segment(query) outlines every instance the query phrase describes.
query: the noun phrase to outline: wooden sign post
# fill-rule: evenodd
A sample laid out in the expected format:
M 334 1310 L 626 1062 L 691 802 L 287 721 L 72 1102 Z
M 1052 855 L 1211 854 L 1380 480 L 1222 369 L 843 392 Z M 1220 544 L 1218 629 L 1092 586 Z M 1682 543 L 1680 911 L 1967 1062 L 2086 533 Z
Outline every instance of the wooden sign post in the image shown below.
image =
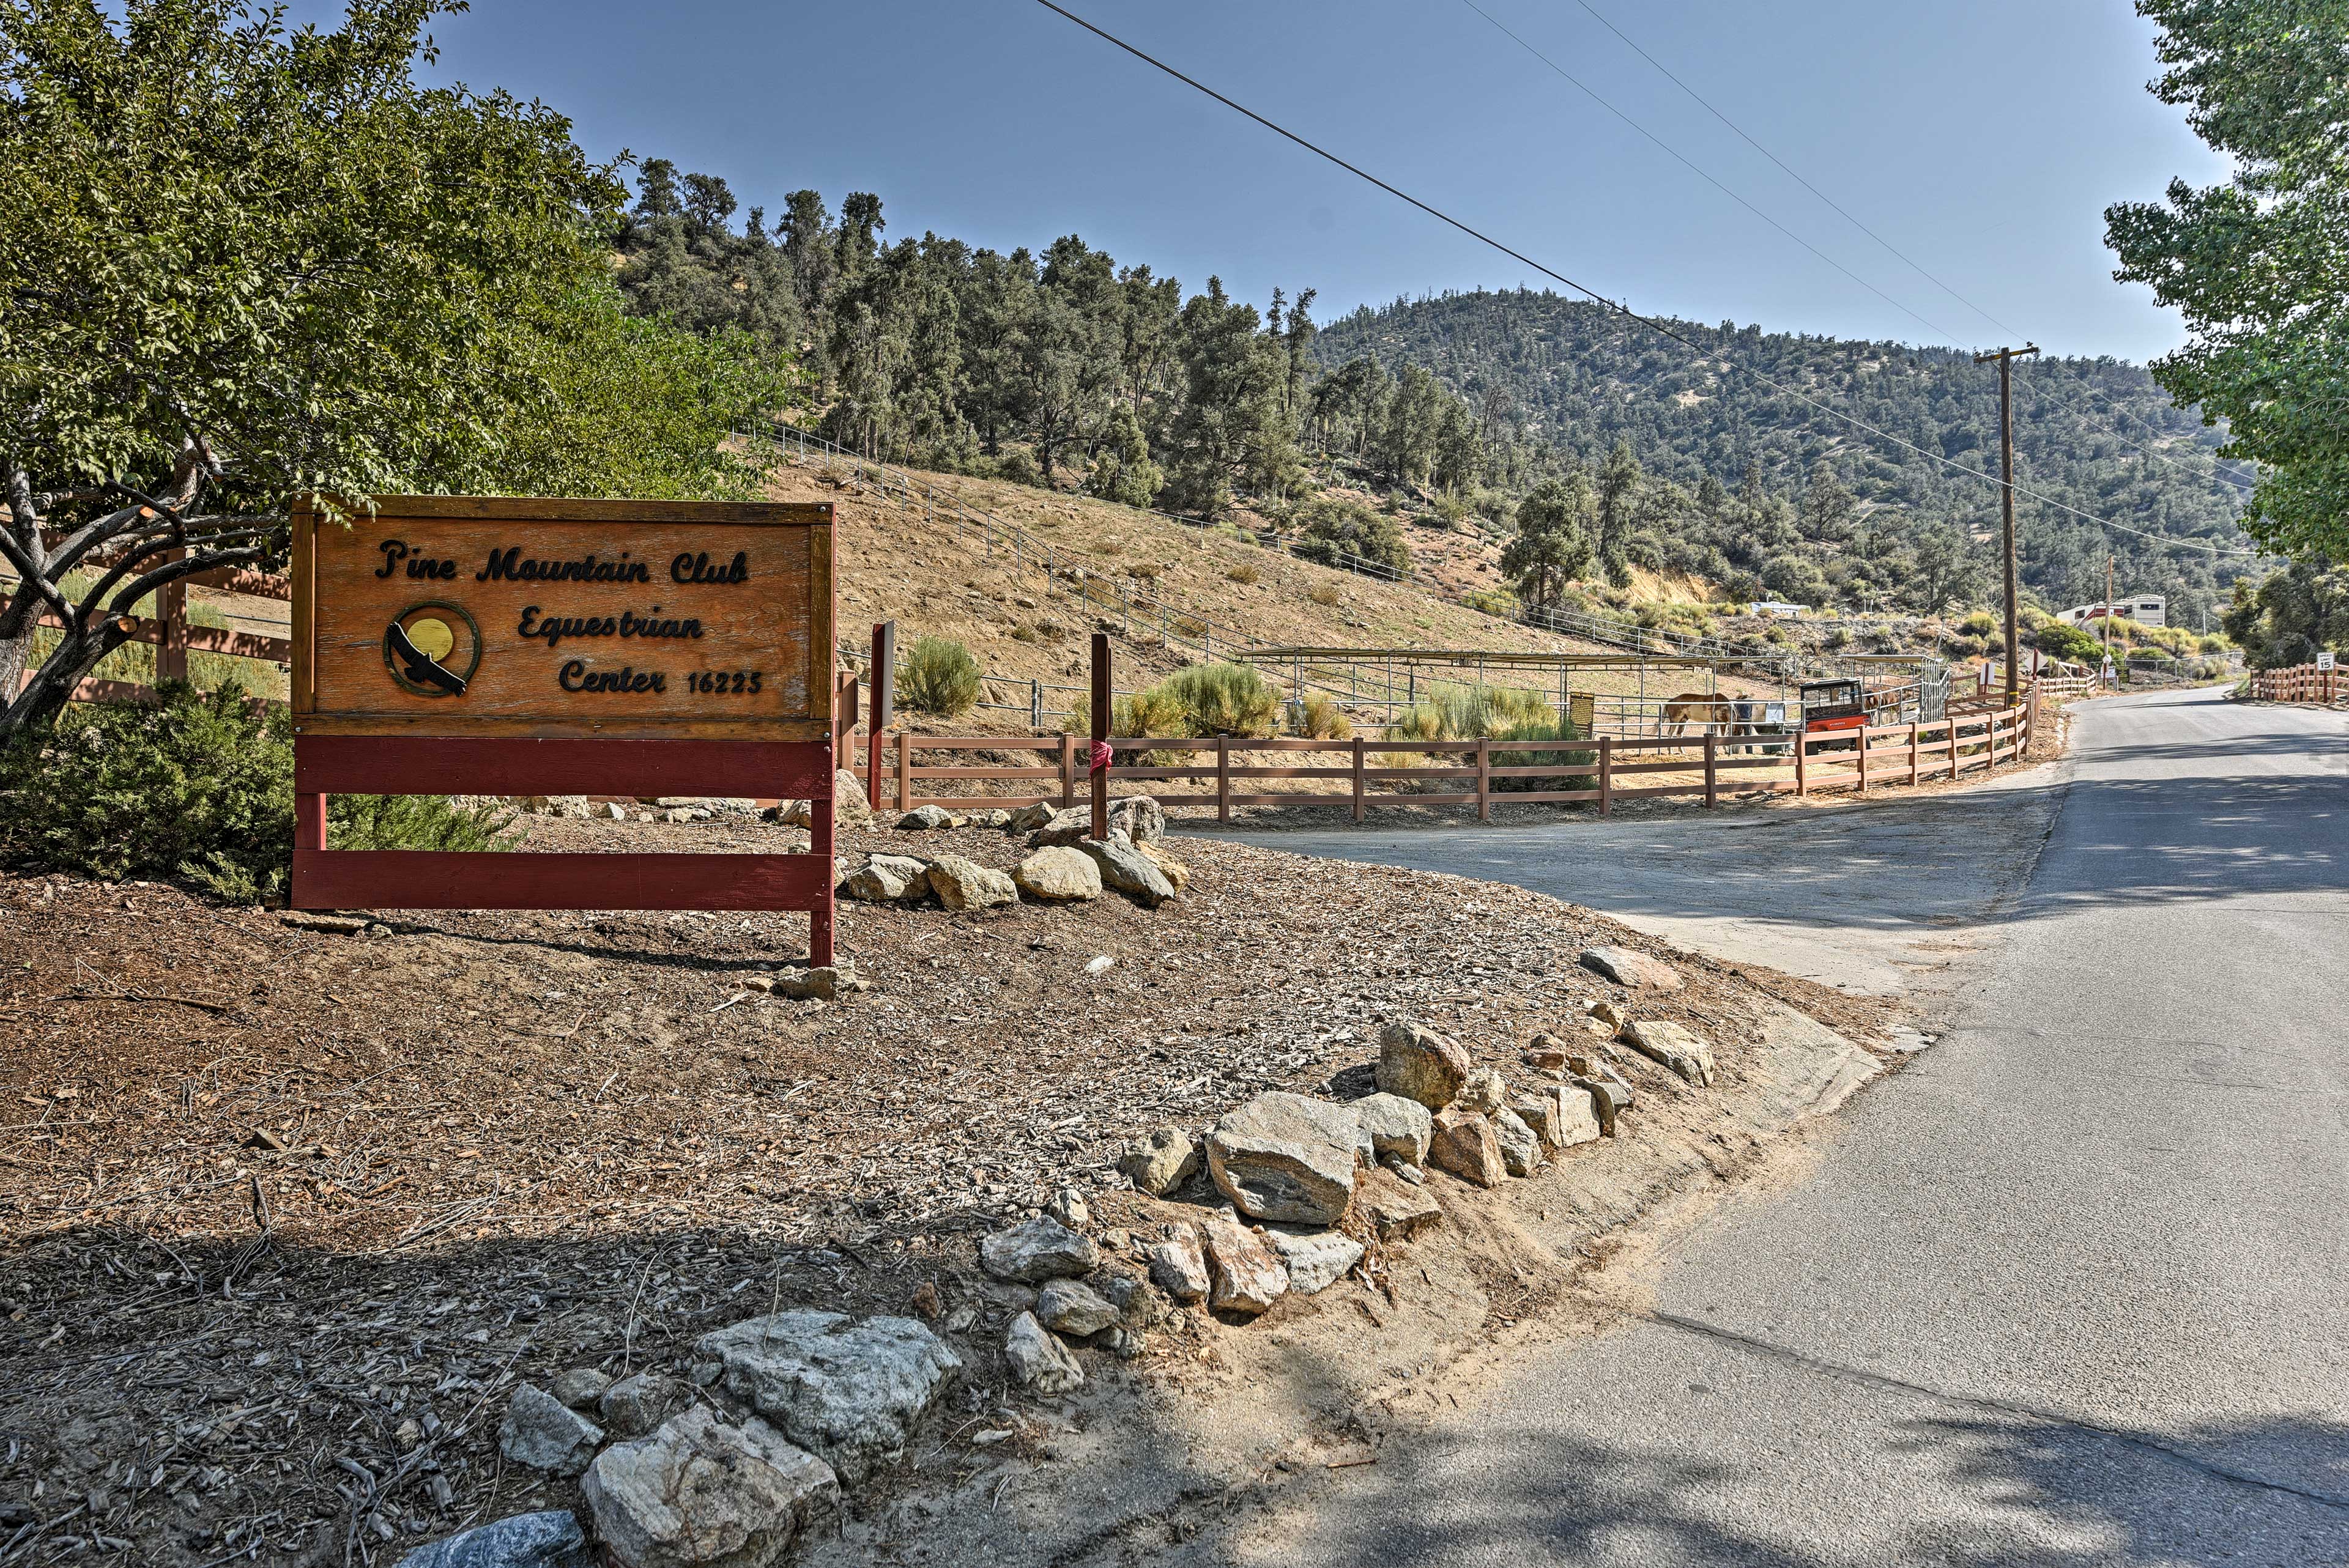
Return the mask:
M 298 908 L 440 908 L 806 910 L 811 915 L 810 964 L 833 963 L 834 613 L 831 505 L 389 496 L 334 522 L 298 504 L 292 519 L 296 830 L 290 901 Z M 575 854 L 333 851 L 326 842 L 326 796 L 335 793 L 713 795 L 809 799 L 812 841 L 806 854 Z

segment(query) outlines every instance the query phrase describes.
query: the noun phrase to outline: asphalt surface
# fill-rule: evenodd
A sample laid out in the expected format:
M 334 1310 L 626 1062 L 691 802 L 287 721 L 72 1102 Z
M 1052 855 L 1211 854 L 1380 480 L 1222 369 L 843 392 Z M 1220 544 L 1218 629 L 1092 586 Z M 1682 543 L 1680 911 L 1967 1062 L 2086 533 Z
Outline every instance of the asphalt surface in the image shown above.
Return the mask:
M 2349 1563 L 2349 1111 L 2342 1063 L 2349 1020 L 2349 717 L 2186 694 L 2107 700 L 2080 708 L 2073 758 L 2035 784 L 2053 826 L 2029 870 L 2004 892 L 1919 887 L 1909 906 L 1964 915 L 1978 949 L 1948 973 L 1952 1027 L 1938 1047 L 1860 1097 L 1824 1137 L 1808 1175 L 1742 1190 L 1671 1239 L 1615 1329 L 1535 1352 L 1423 1436 L 1391 1440 L 1375 1465 L 1330 1473 L 1285 1511 L 1196 1542 L 1203 1561 L 1318 1564 L 2315 1564 Z M 1783 923 L 1832 959 L 1835 911 L 1800 921 L 1750 900 L 1762 935 Z M 1494 875 L 1487 845 L 1446 863 L 1433 835 L 1419 835 L 1409 861 Z M 1900 924 L 1894 900 L 1861 913 L 1871 938 Z M 1910 870 L 1920 883 L 1949 881 L 1930 853 Z

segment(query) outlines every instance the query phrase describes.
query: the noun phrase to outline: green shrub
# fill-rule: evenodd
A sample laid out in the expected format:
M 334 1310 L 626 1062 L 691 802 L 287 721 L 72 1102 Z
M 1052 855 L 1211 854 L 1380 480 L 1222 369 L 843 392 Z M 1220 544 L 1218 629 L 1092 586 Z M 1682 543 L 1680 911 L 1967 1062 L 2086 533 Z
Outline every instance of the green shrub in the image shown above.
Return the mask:
M 1978 610 L 1965 616 L 1959 625 L 1960 630 L 1971 636 L 1987 639 L 2000 632 L 2000 624 L 1997 618 L 1988 612 Z
M 1552 713 L 1537 719 L 1521 719 L 1501 726 L 1492 738 L 1511 743 L 1508 750 L 1495 745 L 1489 756 L 1492 767 L 1537 767 L 1557 769 L 1551 774 L 1495 779 L 1492 786 L 1495 791 L 1597 790 L 1596 751 L 1584 747 L 1550 746 L 1520 749 L 1521 742 L 1582 742 L 1588 738 L 1576 726 Z
M 1350 556 L 1378 563 L 1403 576 L 1411 571 L 1410 552 L 1396 523 L 1357 504 L 1323 496 L 1299 508 L 1295 517 L 1301 525 L 1301 537 L 1294 552 L 1301 557 L 1331 565 L 1344 564 L 1344 557 Z
M 896 677 L 899 700 L 906 707 L 920 712 L 948 717 L 963 714 L 975 705 L 981 692 L 981 672 L 975 657 L 964 643 L 947 638 L 923 636 L 914 641 L 904 656 Z
M 103 879 L 183 878 L 233 902 L 254 902 L 282 891 L 294 840 L 291 728 L 284 709 L 251 707 L 236 684 L 206 694 L 178 681 L 159 689 L 157 705 L 107 703 L 70 707 L 53 728 L 21 735 L 0 752 L 0 859 L 28 869 L 66 871 Z M 505 847 L 507 818 L 492 810 L 455 810 L 445 796 L 363 797 L 330 797 L 329 841 L 336 848 L 491 850 Z
M 1181 707 L 1187 734 L 1195 737 L 1234 736 L 1268 737 L 1273 735 L 1279 705 L 1278 693 L 1253 666 L 1221 663 L 1187 666 L 1161 682 L 1155 691 Z
M 1326 694 L 1316 693 L 1309 695 L 1296 706 L 1296 727 L 1299 734 L 1307 738 L 1338 740 L 1351 739 L 1353 733 L 1351 722 L 1335 698 Z
M 2051 621 L 2038 628 L 2034 637 L 2035 646 L 2049 657 L 2067 662 L 2092 665 L 2099 664 L 2103 656 L 2103 645 L 2097 637 L 2080 627 L 2058 621 Z

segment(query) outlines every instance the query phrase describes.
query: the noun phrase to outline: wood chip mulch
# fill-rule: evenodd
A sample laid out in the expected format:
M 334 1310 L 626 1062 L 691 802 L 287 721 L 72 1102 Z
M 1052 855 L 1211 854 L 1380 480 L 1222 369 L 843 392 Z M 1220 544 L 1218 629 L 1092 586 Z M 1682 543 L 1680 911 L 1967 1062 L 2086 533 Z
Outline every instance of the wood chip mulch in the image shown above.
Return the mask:
M 1367 1059 L 1377 1023 L 1409 1015 L 1508 1067 L 1531 1031 L 1612 990 L 1573 961 L 1592 942 L 1659 947 L 1592 913 L 1506 886 L 1180 838 L 1192 891 L 1157 912 L 1124 901 L 985 913 L 844 905 L 841 944 L 875 989 L 839 1004 L 781 1001 L 742 984 L 803 954 L 802 917 L 645 913 L 387 913 L 385 935 L 324 935 L 164 887 L 0 876 L 0 1568 L 109 1552 L 135 1563 L 383 1563 L 427 1538 L 570 1493 L 499 1460 L 495 1431 L 512 1386 L 578 1366 L 668 1366 L 707 1327 L 787 1305 L 906 1312 L 924 1280 L 968 1271 L 974 1235 L 1034 1208 L 1061 1181 L 1109 1186 L 1124 1141 L 1169 1120 L 1195 1128 L 1265 1088 L 1318 1088 Z M 1723 1040 L 1749 1029 L 1765 991 L 1860 1038 L 1880 1026 L 1877 1006 L 1791 979 L 1680 957 L 1689 985 L 1661 1011 Z M 696 825 L 529 819 L 530 848 L 745 850 L 805 842 L 797 831 L 728 819 Z M 951 851 L 1008 868 L 1025 850 L 1000 830 L 845 833 L 843 851 Z

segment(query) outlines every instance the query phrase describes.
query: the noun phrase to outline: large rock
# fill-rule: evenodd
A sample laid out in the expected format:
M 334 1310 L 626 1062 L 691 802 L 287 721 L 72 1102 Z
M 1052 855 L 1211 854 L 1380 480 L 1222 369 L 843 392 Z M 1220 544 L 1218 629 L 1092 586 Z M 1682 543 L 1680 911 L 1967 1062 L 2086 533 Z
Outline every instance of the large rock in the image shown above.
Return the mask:
M 1366 1172 L 1357 1184 L 1356 1212 L 1371 1223 L 1381 1243 L 1403 1240 L 1442 1222 L 1441 1205 L 1424 1191 L 1383 1169 Z
M 1204 1153 L 1185 1130 L 1170 1125 L 1157 1130 L 1129 1145 L 1119 1160 L 1119 1168 L 1138 1191 L 1160 1197 L 1180 1186 L 1200 1169 Z
M 1451 1105 L 1464 1085 L 1472 1066 L 1464 1051 L 1455 1043 L 1413 1023 L 1400 1021 L 1385 1024 L 1378 1033 L 1379 1056 L 1374 1077 L 1379 1090 L 1411 1099 L 1436 1112 Z
M 1530 1176 L 1538 1169 L 1541 1160 L 1541 1147 L 1537 1136 L 1530 1126 L 1514 1112 L 1505 1107 L 1492 1111 L 1490 1119 L 1505 1168 L 1510 1175 L 1521 1178 Z
M 568 1510 L 549 1510 L 507 1517 L 429 1543 L 399 1558 L 396 1568 L 586 1568 L 585 1535 L 575 1516 Z
M 897 830 L 916 831 L 947 830 L 962 826 L 965 820 L 936 805 L 923 805 L 904 814 L 895 824 Z
M 1048 825 L 1057 813 L 1053 806 L 1039 801 L 1021 807 L 1010 812 L 1003 825 L 1012 832 L 1030 832 Z
M 1532 1129 L 1547 1150 L 1559 1150 L 1600 1138 L 1602 1130 L 1588 1092 L 1577 1085 L 1544 1085 L 1517 1099 L 1512 1109 Z
M 994 1278 L 1035 1286 L 1053 1278 L 1080 1276 L 1092 1271 L 1100 1263 L 1098 1247 L 1091 1239 L 1050 1218 L 1037 1218 L 988 1235 L 980 1242 L 979 1259 L 982 1268 Z
M 1057 1279 L 1044 1285 L 1034 1314 L 1041 1323 L 1058 1334 L 1081 1339 L 1120 1323 L 1123 1315 L 1119 1308 L 1086 1284 L 1071 1279 Z
M 1101 871 L 1092 857 L 1071 846 L 1053 846 L 1037 850 L 1021 861 L 1011 874 L 1017 890 L 1042 903 L 1086 902 L 1099 898 L 1103 891 Z
M 1013 1321 L 1006 1336 L 1005 1357 L 1016 1380 L 1031 1392 L 1050 1398 L 1081 1387 L 1085 1379 L 1081 1366 L 1067 1346 L 1042 1326 L 1033 1314 L 1022 1311 Z
M 608 1430 L 623 1438 L 647 1435 L 688 1401 L 688 1390 L 678 1380 L 652 1372 L 639 1372 L 611 1385 L 599 1399 L 597 1410 Z
M 982 910 L 1013 904 L 1019 902 L 1019 891 L 1011 874 L 983 866 L 960 856 L 942 855 L 930 861 L 927 870 L 928 884 L 944 907 L 951 911 Z
M 1164 844 L 1136 843 L 1137 850 L 1150 860 L 1166 878 L 1178 895 L 1186 891 L 1191 876 L 1187 864 L 1174 858 Z
M 1151 857 L 1136 848 L 1123 833 L 1112 830 L 1108 840 L 1080 839 L 1074 846 L 1093 859 L 1105 887 L 1125 893 L 1145 906 L 1154 908 L 1176 895 L 1172 882 Z
M 1680 1023 L 1660 1020 L 1633 1020 L 1625 1026 L 1620 1038 L 1641 1053 L 1692 1083 L 1709 1088 L 1714 1082 L 1715 1066 L 1709 1044 Z
M 1074 846 L 1092 834 L 1092 818 L 1090 805 L 1052 810 L 1047 819 L 1030 830 L 1028 844 L 1032 849 L 1054 846 Z
M 835 825 L 839 827 L 871 828 L 874 820 L 862 781 L 851 771 L 840 769 L 834 775 Z
M 1179 1224 L 1172 1236 L 1148 1248 L 1148 1261 L 1152 1279 L 1178 1301 L 1190 1302 L 1201 1299 L 1209 1292 L 1213 1283 L 1199 1233 L 1191 1224 Z
M 1290 1292 L 1301 1295 L 1315 1295 L 1345 1275 L 1363 1256 L 1365 1250 L 1361 1243 L 1338 1232 L 1324 1232 L 1301 1237 L 1275 1233 L 1271 1237 L 1272 1246 L 1288 1270 Z
M 1578 956 L 1581 965 L 1616 983 L 1634 989 L 1643 987 L 1667 991 L 1678 990 L 1683 982 L 1671 965 L 1661 960 L 1620 946 L 1604 945 L 1584 949 Z
M 1483 1114 L 1464 1109 L 1447 1109 L 1435 1114 L 1429 1161 L 1433 1165 L 1479 1187 L 1489 1188 L 1499 1185 L 1507 1173 L 1492 1124 Z
M 574 1476 L 585 1469 L 605 1435 L 601 1429 L 532 1383 L 520 1385 L 512 1397 L 500 1430 L 500 1449 L 510 1461 L 559 1475 Z
M 849 874 L 839 889 L 847 897 L 863 902 L 889 903 L 919 900 L 930 892 L 927 862 L 917 858 L 884 854 L 870 854 L 864 865 Z
M 1350 1108 L 1371 1142 L 1374 1160 L 1381 1160 L 1393 1155 L 1413 1165 L 1424 1164 L 1432 1135 L 1432 1111 L 1419 1100 L 1383 1091 L 1352 1102 Z
M 793 1445 L 765 1421 L 753 1418 L 735 1427 L 721 1420 L 707 1407 L 697 1406 L 663 1424 L 653 1435 L 606 1449 L 588 1470 L 582 1489 L 601 1542 L 612 1559 L 626 1568 L 765 1568 L 778 1561 L 803 1529 L 838 1505 L 839 1480 L 823 1460 Z
M 1266 1311 L 1290 1287 L 1286 1267 L 1267 1243 L 1228 1213 L 1216 1213 L 1204 1222 L 1202 1229 L 1214 1279 L 1210 1306 L 1252 1316 Z
M 1286 1092 L 1265 1093 L 1222 1116 L 1207 1135 L 1207 1159 L 1215 1182 L 1242 1212 L 1254 1219 L 1319 1225 L 1336 1224 L 1350 1201 L 1360 1153 L 1361 1126 L 1349 1108 Z
M 916 1424 L 962 1363 L 951 1349 L 919 1321 L 885 1315 L 858 1320 L 834 1312 L 791 1311 L 739 1323 L 702 1336 L 694 1346 L 698 1361 L 716 1361 L 724 1389 L 826 1461 L 851 1485 L 864 1480 L 878 1463 L 900 1457 Z
M 1136 847 L 1150 847 L 1164 836 L 1166 819 L 1162 806 L 1153 797 L 1140 796 L 1113 800 L 1109 807 L 1108 823 L 1111 830 L 1123 832 Z
M 1630 1108 L 1630 1097 L 1618 1083 L 1603 1078 L 1575 1079 L 1568 1088 L 1580 1091 L 1588 1098 L 1594 1117 L 1605 1137 L 1617 1136 L 1617 1121 L 1621 1113 Z
M 1499 1109 L 1506 1103 L 1507 1090 L 1506 1081 L 1496 1068 L 1477 1066 L 1470 1071 L 1457 1098 L 1457 1103 L 1466 1108 L 1489 1114 Z

